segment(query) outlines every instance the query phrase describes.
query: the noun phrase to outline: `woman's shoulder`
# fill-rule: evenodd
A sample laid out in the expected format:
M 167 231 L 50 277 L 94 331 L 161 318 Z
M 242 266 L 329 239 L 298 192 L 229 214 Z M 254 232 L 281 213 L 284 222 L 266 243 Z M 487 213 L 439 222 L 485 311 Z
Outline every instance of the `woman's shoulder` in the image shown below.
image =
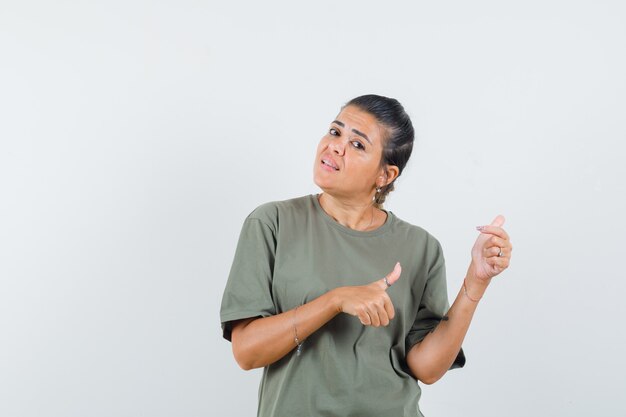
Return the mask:
M 275 200 L 266 202 L 258 205 L 249 213 L 246 219 L 255 218 L 269 225 L 275 225 L 277 222 L 280 215 L 285 212 L 302 212 L 311 208 L 311 195 L 305 195 L 303 196 L 280 200 Z
M 419 242 L 435 249 L 442 247 L 439 241 L 426 227 L 417 225 L 400 218 L 394 213 L 395 219 L 396 232 L 405 235 L 407 239 L 415 242 Z

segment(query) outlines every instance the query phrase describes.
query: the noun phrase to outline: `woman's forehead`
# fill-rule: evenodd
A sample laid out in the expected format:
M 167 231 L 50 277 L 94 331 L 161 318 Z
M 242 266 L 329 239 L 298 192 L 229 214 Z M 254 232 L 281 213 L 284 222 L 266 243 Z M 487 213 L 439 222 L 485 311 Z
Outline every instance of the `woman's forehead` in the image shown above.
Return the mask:
M 346 129 L 352 130 L 354 129 L 362 133 L 367 136 L 372 144 L 380 143 L 382 135 L 382 127 L 374 116 L 354 106 L 345 106 L 340 112 L 335 119 L 343 124 Z

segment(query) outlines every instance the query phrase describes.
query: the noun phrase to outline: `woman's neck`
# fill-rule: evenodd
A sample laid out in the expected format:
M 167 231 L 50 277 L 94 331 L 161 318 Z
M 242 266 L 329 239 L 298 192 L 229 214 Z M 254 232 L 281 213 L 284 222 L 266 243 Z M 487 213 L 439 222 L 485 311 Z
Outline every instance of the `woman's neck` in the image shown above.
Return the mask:
M 317 195 L 321 206 L 327 214 L 340 224 L 353 230 L 364 231 L 377 228 L 381 225 L 381 215 L 385 217 L 382 221 L 383 224 L 386 219 L 386 215 L 380 210 L 374 207 L 374 203 L 373 199 L 366 201 L 355 201 L 338 198 L 327 193 L 322 193 Z

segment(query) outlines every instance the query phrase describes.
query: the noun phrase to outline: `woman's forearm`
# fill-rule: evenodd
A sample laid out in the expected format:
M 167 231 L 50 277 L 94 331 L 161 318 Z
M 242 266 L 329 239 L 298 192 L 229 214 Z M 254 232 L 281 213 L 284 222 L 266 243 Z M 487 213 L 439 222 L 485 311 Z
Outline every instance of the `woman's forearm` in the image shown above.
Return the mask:
M 459 352 L 477 306 L 478 302 L 472 301 L 481 298 L 490 281 L 478 279 L 468 274 L 466 278 L 466 286 L 469 296 L 465 294 L 462 286 L 447 314 L 448 319 L 440 322 L 436 328 L 410 350 L 407 355 L 407 363 L 416 378 L 427 384 L 432 384 L 442 377 L 453 363 Z
M 296 347 L 295 337 L 296 328 L 298 340 L 301 342 L 333 318 L 340 312 L 336 298 L 336 291 L 332 290 L 319 297 L 294 309 L 269 317 L 242 320 L 234 325 L 232 331 L 232 347 L 235 358 L 241 368 L 247 370 L 266 366 L 282 358 Z
M 299 307 L 270 317 L 245 319 L 234 324 L 231 335 L 232 346 L 235 359 L 244 370 L 266 366 L 280 359 L 296 347 L 296 330 L 298 340 L 302 342 L 338 314 L 343 313 L 358 317 L 362 324 L 376 327 L 387 326 L 395 314 L 391 300 L 386 292 L 389 286 L 399 279 L 402 267 L 397 263 L 388 275 L 367 285 L 338 287 Z

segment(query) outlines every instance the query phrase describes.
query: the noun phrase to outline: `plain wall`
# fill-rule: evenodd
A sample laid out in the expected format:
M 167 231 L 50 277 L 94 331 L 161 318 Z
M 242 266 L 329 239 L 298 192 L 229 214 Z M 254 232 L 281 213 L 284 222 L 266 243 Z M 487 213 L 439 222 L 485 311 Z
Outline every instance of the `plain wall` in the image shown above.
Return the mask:
M 312 179 L 314 149 L 342 104 L 357 95 L 375 93 L 398 98 L 412 118 L 418 134 L 413 156 L 385 206 L 401 218 L 429 230 L 444 246 L 451 300 L 461 286 L 478 226 L 503 213 L 515 249 L 510 268 L 495 279 L 480 305 L 464 344 L 468 364 L 423 389 L 421 407 L 426 416 L 626 416 L 622 392 L 626 386 L 624 274 L 626 94 L 626 6 L 621 1 L 439 2 L 261 2 L 133 1 L 0 1 L 0 416 L 255 416 L 260 372 L 239 370 L 220 331 L 219 305 L 244 217 L 261 203 L 319 192 Z

